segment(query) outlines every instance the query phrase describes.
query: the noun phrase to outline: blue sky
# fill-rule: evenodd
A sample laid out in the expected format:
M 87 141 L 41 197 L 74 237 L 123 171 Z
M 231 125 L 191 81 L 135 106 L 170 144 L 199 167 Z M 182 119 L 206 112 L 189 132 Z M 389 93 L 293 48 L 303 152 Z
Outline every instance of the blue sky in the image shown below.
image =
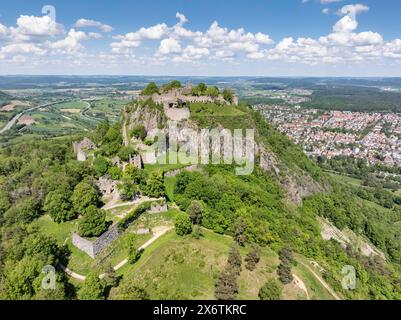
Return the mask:
M 15 0 L 0 2 L 0 74 L 126 74 L 161 75 L 229 75 L 282 76 L 401 76 L 401 22 L 399 18 L 401 2 L 397 0 L 371 0 L 351 2 L 344 0 L 233 0 L 229 1 L 161 0 L 146 1 L 138 0 L 62 1 Z M 56 17 L 42 13 L 43 5 L 52 5 L 55 9 Z

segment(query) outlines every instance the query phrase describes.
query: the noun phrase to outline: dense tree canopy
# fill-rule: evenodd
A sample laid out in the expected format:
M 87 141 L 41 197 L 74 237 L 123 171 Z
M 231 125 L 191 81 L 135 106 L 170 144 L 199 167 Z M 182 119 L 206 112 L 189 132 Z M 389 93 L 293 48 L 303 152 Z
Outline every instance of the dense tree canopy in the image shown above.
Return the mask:
M 106 222 L 106 214 L 104 210 L 99 209 L 92 205 L 86 208 L 84 215 L 79 222 L 78 231 L 81 236 L 88 237 L 99 236 L 107 230 L 108 226 Z
M 159 89 L 155 82 L 150 82 L 144 89 L 141 93 L 143 95 L 152 95 L 156 93 L 159 93 Z
M 105 280 L 99 278 L 99 276 L 95 273 L 89 273 L 91 274 L 87 275 L 85 280 L 81 288 L 78 292 L 78 298 L 82 300 L 104 300 L 105 298 L 105 294 L 106 284 Z
M 70 190 L 62 188 L 64 189 L 59 189 L 48 193 L 45 200 L 44 208 L 43 208 L 46 213 L 50 215 L 55 222 L 60 223 L 64 222 L 69 221 L 75 217 L 76 215 L 74 210 L 70 199 L 72 194 Z
M 75 188 L 71 198 L 72 203 L 75 210 L 79 214 L 84 214 L 86 210 L 89 206 L 93 206 L 97 207 L 100 203 L 100 194 L 98 189 L 91 182 L 87 181 L 81 181 Z
M 281 300 L 282 292 L 282 287 L 280 283 L 274 280 L 269 280 L 260 288 L 258 297 L 259 295 L 260 300 Z
M 177 234 L 177 235 L 182 236 L 189 234 L 192 232 L 192 224 L 190 219 L 187 214 L 181 214 L 176 217 L 175 226 L 175 230 Z

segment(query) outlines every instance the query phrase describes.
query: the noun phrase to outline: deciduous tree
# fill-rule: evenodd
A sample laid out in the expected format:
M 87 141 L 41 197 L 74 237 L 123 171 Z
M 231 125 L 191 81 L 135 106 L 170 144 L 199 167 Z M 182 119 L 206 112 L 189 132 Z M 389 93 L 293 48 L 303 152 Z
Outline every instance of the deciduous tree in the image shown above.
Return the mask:
M 78 298 L 81 300 L 104 300 L 105 298 L 105 291 L 106 285 L 107 285 L 105 280 L 99 278 L 99 276 L 95 273 L 91 273 L 87 275 L 85 280 L 81 288 L 78 292 Z
M 86 210 L 84 215 L 79 222 L 78 227 L 78 231 L 80 235 L 86 237 L 99 236 L 107 230 L 107 224 L 105 219 L 106 215 L 105 211 L 97 208 L 94 206 L 89 206 Z
M 192 232 L 192 224 L 190 219 L 188 215 L 186 214 L 181 214 L 177 215 L 175 223 L 175 230 L 177 235 L 182 236 L 189 234 Z
M 59 189 L 51 192 L 47 195 L 45 199 L 45 203 L 43 208 L 46 213 L 49 214 L 56 223 L 60 223 L 72 220 L 76 215 L 74 210 L 70 199 L 72 194 L 70 190 L 63 188 L 64 189 Z
M 75 210 L 78 214 L 83 214 L 89 206 L 93 205 L 94 206 L 98 206 L 100 203 L 100 194 L 98 189 L 93 184 L 86 181 L 82 181 L 75 187 L 71 199 L 73 206 Z

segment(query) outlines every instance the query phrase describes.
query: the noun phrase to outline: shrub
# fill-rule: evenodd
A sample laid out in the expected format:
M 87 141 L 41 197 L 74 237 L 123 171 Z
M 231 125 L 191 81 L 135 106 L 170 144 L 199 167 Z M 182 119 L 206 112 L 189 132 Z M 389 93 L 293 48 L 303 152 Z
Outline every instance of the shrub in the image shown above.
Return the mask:
M 232 91 L 228 89 L 224 89 L 223 94 L 222 92 L 224 100 L 231 104 L 232 102 L 233 104 L 233 98 L 234 96 Z
M 107 173 L 108 170 L 111 164 L 110 163 L 106 158 L 100 156 L 95 159 L 93 163 L 93 167 L 96 173 L 101 176 Z
M 155 171 L 150 174 L 146 181 L 146 185 L 143 191 L 144 194 L 150 197 L 153 197 L 158 198 L 164 196 L 165 196 L 165 189 L 163 173 L 160 171 Z
M 67 189 L 60 189 L 51 192 L 47 195 L 45 199 L 45 203 L 43 208 L 45 212 L 49 214 L 56 223 L 60 223 L 72 220 L 76 215 L 73 209 L 72 204 L 70 200 L 71 195 L 71 191 Z
M 101 300 L 105 299 L 106 280 L 100 279 L 98 275 L 94 273 L 90 273 L 86 278 L 81 288 L 78 292 L 78 298 L 81 300 Z
M 94 206 L 91 206 L 86 209 L 86 211 L 84 215 L 79 222 L 78 227 L 78 231 L 81 236 L 86 237 L 98 236 L 105 232 L 108 227 L 105 219 L 106 217 L 106 211 L 99 209 Z
M 144 89 L 141 93 L 143 95 L 152 95 L 156 93 L 159 93 L 159 89 L 155 82 L 150 82 Z
M 149 300 L 150 298 L 149 294 L 142 287 L 138 286 L 135 280 L 129 280 L 124 282 L 117 288 L 112 289 L 110 296 L 110 299 L 115 300 Z
M 144 250 L 143 249 L 139 249 L 134 246 L 131 246 L 129 252 L 128 262 L 131 264 L 135 264 L 140 258 L 141 257 Z
M 217 300 L 234 300 L 236 297 L 238 293 L 238 287 L 236 275 L 229 267 L 226 267 L 221 273 L 219 276 L 217 281 L 215 285 L 215 296 Z
M 129 146 L 125 146 L 121 148 L 118 153 L 118 157 L 123 161 L 127 161 L 126 162 L 130 160 L 130 156 L 131 157 L 137 154 L 137 152 L 133 147 Z
M 193 200 L 189 206 L 187 210 L 187 213 L 192 221 L 193 224 L 200 225 L 202 220 L 202 216 L 204 207 L 202 202 L 201 201 Z
M 293 280 L 292 270 L 291 266 L 287 264 L 282 263 L 278 266 L 277 273 L 278 274 L 280 281 L 284 284 L 288 284 L 292 282 Z
M 134 137 L 138 139 L 143 140 L 145 139 L 147 135 L 146 128 L 142 125 L 136 125 L 132 130 L 130 134 L 132 138 L 133 137 Z
M 188 215 L 186 214 L 181 214 L 177 215 L 175 223 L 175 230 L 177 235 L 182 236 L 190 234 L 192 231 L 192 224 L 190 219 Z
M 84 181 L 75 186 L 71 199 L 72 203 L 75 210 L 78 214 L 83 214 L 89 206 L 93 206 L 97 207 L 100 203 L 100 194 L 98 189 L 92 184 L 88 182 Z
M 281 300 L 282 290 L 283 289 L 279 282 L 275 280 L 269 280 L 260 288 L 258 296 L 260 300 Z
M 239 275 L 241 271 L 242 262 L 242 258 L 239 250 L 237 245 L 234 245 L 231 249 L 229 253 L 228 260 L 228 265 L 229 267 L 235 275 Z
M 127 201 L 132 200 L 139 192 L 138 186 L 131 180 L 126 178 L 124 178 L 122 182 L 117 185 L 117 187 L 119 191 L 120 196 L 122 200 Z
M 247 255 L 245 259 L 246 263 L 246 268 L 251 271 L 255 270 L 257 264 L 259 263 L 260 259 L 260 249 L 257 245 L 253 245 L 251 250 Z

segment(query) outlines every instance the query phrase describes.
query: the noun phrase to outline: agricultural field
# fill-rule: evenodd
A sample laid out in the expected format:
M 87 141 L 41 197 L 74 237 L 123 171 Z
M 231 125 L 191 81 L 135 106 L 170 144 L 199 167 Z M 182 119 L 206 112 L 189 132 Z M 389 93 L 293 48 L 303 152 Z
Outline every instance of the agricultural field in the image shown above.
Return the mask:
M 114 123 L 119 121 L 120 117 L 121 109 L 132 101 L 128 100 L 121 100 L 105 99 L 101 99 L 103 100 L 98 100 L 91 102 L 91 108 L 88 110 L 87 115 L 96 118 L 108 118 L 110 122 Z
M 10 144 L 20 140 L 19 137 L 27 137 L 31 136 L 40 137 L 49 137 L 62 136 L 84 132 L 94 129 L 101 120 L 107 119 L 112 123 L 118 122 L 121 109 L 131 100 L 114 100 L 110 98 L 90 101 L 76 99 L 69 101 L 65 101 L 67 96 L 60 95 L 59 98 L 62 102 L 57 102 L 57 99 L 48 100 L 43 92 L 43 102 L 34 104 L 36 106 L 45 105 L 25 113 L 8 132 L 1 134 L 0 141 L 1 144 Z M 28 106 L 33 104 L 24 101 L 20 101 L 13 98 L 2 101 L 9 95 L 5 95 L 0 98 L 0 107 L 7 108 L 0 112 L 0 129 L 4 127 L 14 116 L 24 111 Z

